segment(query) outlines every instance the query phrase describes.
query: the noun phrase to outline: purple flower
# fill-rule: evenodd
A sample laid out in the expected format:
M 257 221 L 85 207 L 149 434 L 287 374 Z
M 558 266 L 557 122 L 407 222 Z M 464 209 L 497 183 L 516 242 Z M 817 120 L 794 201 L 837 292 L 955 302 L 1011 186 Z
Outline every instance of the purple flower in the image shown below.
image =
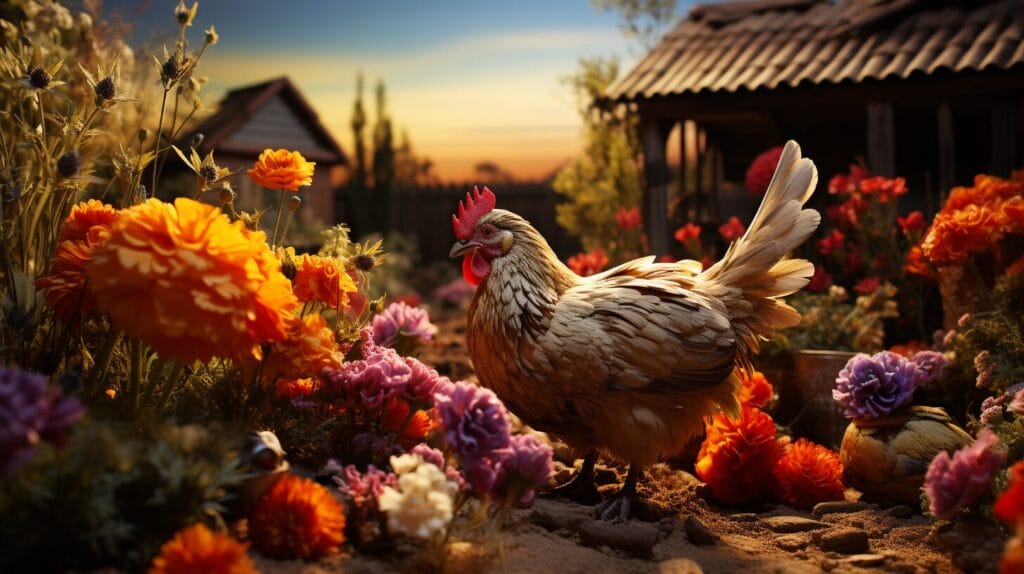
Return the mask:
M 393 473 L 385 473 L 371 464 L 367 468 L 366 472 L 362 473 L 353 465 L 345 466 L 340 476 L 335 476 L 334 480 L 341 492 L 352 501 L 352 504 L 364 520 L 369 514 L 378 510 L 378 499 L 385 486 L 394 487 L 397 483 L 397 476 Z
M 325 389 L 328 395 L 340 406 L 344 408 L 360 407 L 370 411 L 381 408 L 385 401 L 401 392 L 413 371 L 400 356 L 391 349 L 375 347 L 369 349 L 364 348 L 364 359 L 345 363 L 339 368 L 326 374 Z
M 992 478 L 1004 463 L 1005 453 L 992 451 L 999 438 L 989 429 L 983 429 L 973 444 L 958 451 L 951 458 L 946 451 L 941 452 L 932 460 L 926 473 L 924 489 L 930 500 L 930 511 L 938 518 L 948 520 L 954 517 L 963 509 L 976 502 L 989 488 Z
M 915 353 L 911 360 L 918 368 L 922 374 L 920 381 L 923 384 L 932 383 L 941 380 L 948 362 L 945 358 L 943 354 L 935 351 L 926 350 Z
M 1006 396 L 994 397 L 989 396 L 984 399 L 981 406 L 980 421 L 983 425 L 988 427 L 992 426 L 995 418 L 1003 415 L 1003 405 L 1006 401 Z
M 439 375 L 437 371 L 425 365 L 415 358 L 406 358 L 405 362 L 411 372 L 400 392 L 402 397 L 415 404 L 424 405 L 433 405 L 433 398 L 435 393 L 440 391 L 447 385 L 452 384 L 448 379 Z
M 426 462 L 433 464 L 444 471 L 448 480 L 458 485 L 461 490 L 465 485 L 465 480 L 458 470 L 446 463 L 444 455 L 441 451 L 431 447 L 424 443 L 419 443 L 410 450 L 410 454 L 418 455 Z
M 472 298 L 475 292 L 475 287 L 464 279 L 459 277 L 446 284 L 439 287 L 434 291 L 434 297 L 442 302 L 453 305 L 457 305 Z
M 496 493 L 516 497 L 516 502 L 522 507 L 527 507 L 532 503 L 536 489 L 547 484 L 553 472 L 552 448 L 531 435 L 517 435 L 512 438 L 510 447 L 499 462 L 499 472 L 494 487 Z
M 500 451 L 495 451 L 486 456 L 466 459 L 462 461 L 463 473 L 465 477 L 465 481 L 473 492 L 479 496 L 486 496 L 492 494 L 499 473 L 498 462 L 493 458 L 506 454 Z
M 909 403 L 918 384 L 924 373 L 912 362 L 898 354 L 883 350 L 872 357 L 862 353 L 851 358 L 840 372 L 836 380 L 836 387 L 833 391 L 833 397 L 844 409 L 844 415 L 849 419 L 874 418 L 888 414 Z
M 454 383 L 451 394 L 435 393 L 435 404 L 446 441 L 456 454 L 463 466 L 467 467 L 470 461 L 488 456 L 491 452 L 508 447 L 510 441 L 508 416 L 505 407 L 490 390 L 462 382 Z
M 373 340 L 376 345 L 388 347 L 393 347 L 400 335 L 417 339 L 421 342 L 425 343 L 431 340 L 437 329 L 429 320 L 427 313 L 419 307 L 412 307 L 403 302 L 394 302 L 372 319 Z
M 64 397 L 60 387 L 47 387 L 46 379 L 40 375 L 13 368 L 0 367 L 0 474 L 10 473 L 32 458 L 40 441 L 46 439 L 61 447 L 66 442 L 71 426 L 84 415 L 84 409 L 76 397 Z

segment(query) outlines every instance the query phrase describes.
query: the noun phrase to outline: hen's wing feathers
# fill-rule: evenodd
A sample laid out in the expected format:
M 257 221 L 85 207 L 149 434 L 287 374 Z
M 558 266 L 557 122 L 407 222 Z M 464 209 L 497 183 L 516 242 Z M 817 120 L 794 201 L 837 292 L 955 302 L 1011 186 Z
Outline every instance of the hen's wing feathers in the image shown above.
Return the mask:
M 594 277 L 566 291 L 558 302 L 546 333 L 538 338 L 536 351 L 545 355 L 529 361 L 537 366 L 546 365 L 548 378 L 562 379 L 581 369 L 601 369 L 606 387 L 615 390 L 650 393 L 678 393 L 705 389 L 721 383 L 734 370 L 735 336 L 725 315 L 714 309 L 709 301 L 683 287 L 692 275 L 684 264 L 652 264 L 647 260 L 637 260 Z M 585 379 L 601 380 L 592 376 Z

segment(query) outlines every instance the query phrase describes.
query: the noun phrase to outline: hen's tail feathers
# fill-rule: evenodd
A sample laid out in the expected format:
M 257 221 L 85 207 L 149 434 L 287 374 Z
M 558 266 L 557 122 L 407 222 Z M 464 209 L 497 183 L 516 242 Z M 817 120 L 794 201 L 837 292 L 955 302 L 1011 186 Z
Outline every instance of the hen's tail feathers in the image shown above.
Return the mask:
M 820 224 L 820 215 L 816 210 L 803 208 L 803 204 L 811 197 L 817 182 L 817 171 L 811 159 L 801 157 L 800 147 L 795 141 L 788 141 L 785 146 L 777 167 L 760 206 L 745 234 L 731 245 L 723 258 L 696 278 L 694 288 L 717 298 L 724 303 L 740 338 L 740 362 L 748 369 L 750 357 L 759 350 L 759 340 L 769 338 L 775 329 L 797 325 L 801 314 L 779 299 L 804 287 L 813 275 L 814 266 L 804 259 L 785 259 L 786 255 L 805 241 Z

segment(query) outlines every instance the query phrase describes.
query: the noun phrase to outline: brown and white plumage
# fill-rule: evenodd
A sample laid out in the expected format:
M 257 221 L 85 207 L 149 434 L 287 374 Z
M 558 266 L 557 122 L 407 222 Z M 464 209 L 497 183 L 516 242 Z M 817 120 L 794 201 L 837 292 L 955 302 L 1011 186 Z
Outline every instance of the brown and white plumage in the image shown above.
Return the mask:
M 472 235 L 465 222 L 451 255 L 467 255 L 467 277 L 480 283 L 469 312 L 467 335 L 469 349 L 480 383 L 494 390 L 509 409 L 533 427 L 555 435 L 583 450 L 599 449 L 639 466 L 681 449 L 689 438 L 703 431 L 703 420 L 719 411 L 736 412 L 737 366 L 748 367 L 761 339 L 771 336 L 773 329 L 797 324 L 800 314 L 779 299 L 805 286 L 814 270 L 808 261 L 783 258 L 813 232 L 821 219 L 817 212 L 802 207 L 813 191 L 817 177 L 813 162 L 801 158 L 798 144 L 789 141 L 760 208 L 746 233 L 731 246 L 722 260 L 702 273 L 699 262 L 655 263 L 653 256 L 634 260 L 594 276 L 580 278 L 559 261 L 542 236 L 518 215 L 497 208 L 473 215 Z

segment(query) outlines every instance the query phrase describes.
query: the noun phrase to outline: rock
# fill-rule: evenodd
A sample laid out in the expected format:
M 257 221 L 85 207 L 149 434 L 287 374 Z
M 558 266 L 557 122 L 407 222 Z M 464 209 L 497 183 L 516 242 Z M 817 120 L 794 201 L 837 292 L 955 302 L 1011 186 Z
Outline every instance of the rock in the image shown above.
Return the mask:
M 554 531 L 564 528 L 571 530 L 577 529 L 584 521 L 588 519 L 587 512 L 574 512 L 572 507 L 560 502 L 547 499 L 537 498 L 528 516 L 529 521 L 550 531 Z
M 759 518 L 755 513 L 747 512 L 732 514 L 728 516 L 731 520 L 738 522 L 756 522 Z
M 824 534 L 821 539 L 819 544 L 823 550 L 845 554 L 860 554 L 868 551 L 869 547 L 868 535 L 862 530 L 851 528 L 842 528 Z
M 856 554 L 843 560 L 843 563 L 852 566 L 864 568 L 869 568 L 881 566 L 886 561 L 886 556 L 878 554 Z
M 838 567 L 838 562 L 834 560 L 826 558 L 822 560 L 819 564 L 822 570 L 828 572 L 833 570 Z
M 638 556 L 645 557 L 650 556 L 652 549 L 658 541 L 658 531 L 654 528 L 649 526 L 631 523 L 613 523 L 605 521 L 594 520 L 582 524 L 579 529 L 580 538 L 584 545 L 592 547 L 607 546 L 611 548 L 625 551 Z
M 791 534 L 780 536 L 775 540 L 776 545 L 781 549 L 792 552 L 805 549 L 810 543 L 809 537 L 805 534 Z
M 887 509 L 885 513 L 893 517 L 901 519 L 907 519 L 912 517 L 916 512 L 913 508 L 907 505 L 898 505 Z
M 695 545 L 713 545 L 717 543 L 718 537 L 710 531 L 704 523 L 696 515 L 690 515 L 685 520 L 684 527 L 688 540 Z
M 818 521 L 797 516 L 774 516 L 763 519 L 764 521 L 772 531 L 779 533 L 788 533 L 805 532 L 818 529 L 826 526 L 823 522 Z
M 703 574 L 703 570 L 695 561 L 684 558 L 677 558 L 658 563 L 658 574 Z
M 819 517 L 827 514 L 850 513 L 856 512 L 867 508 L 867 504 L 859 501 L 847 501 L 830 501 L 817 504 L 812 510 L 812 515 Z

